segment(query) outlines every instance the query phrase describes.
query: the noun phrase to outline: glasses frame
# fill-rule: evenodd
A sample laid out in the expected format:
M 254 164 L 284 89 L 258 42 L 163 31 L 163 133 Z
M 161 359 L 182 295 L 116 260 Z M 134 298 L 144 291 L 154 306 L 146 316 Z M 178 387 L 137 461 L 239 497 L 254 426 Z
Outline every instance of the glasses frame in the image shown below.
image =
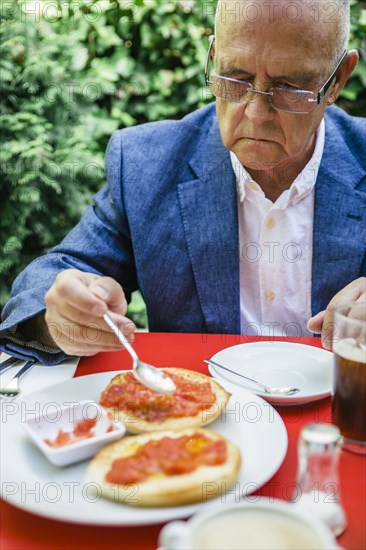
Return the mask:
M 331 74 L 316 95 L 316 99 L 308 99 L 308 103 L 320 104 L 331 85 L 335 76 L 347 54 L 347 49 L 345 49 L 342 54 L 340 59 L 335 68 Z M 210 85 L 214 83 L 210 79 L 209 66 L 213 45 L 215 41 L 215 36 L 213 35 L 210 40 L 205 67 L 205 81 L 206 85 Z M 267 92 L 255 89 L 249 81 L 248 83 L 248 89 L 247 93 L 250 92 L 258 93 L 264 95 L 273 96 L 273 89 L 277 89 L 282 90 L 282 88 L 276 87 L 272 88 Z M 212 75 L 225 81 L 229 81 L 239 83 L 245 82 L 237 79 L 221 76 L 213 73 Z M 315 95 L 315 92 L 308 90 L 287 90 L 296 93 L 307 93 Z M 273 107 L 272 102 L 271 104 L 274 109 L 295 114 L 307 114 L 306 112 L 286 111 Z

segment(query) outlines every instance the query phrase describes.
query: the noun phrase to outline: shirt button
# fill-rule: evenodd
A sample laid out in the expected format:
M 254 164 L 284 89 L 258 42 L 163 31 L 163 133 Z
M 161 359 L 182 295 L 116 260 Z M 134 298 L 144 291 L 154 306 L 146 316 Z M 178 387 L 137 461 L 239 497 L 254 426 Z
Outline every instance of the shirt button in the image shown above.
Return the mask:
M 276 223 L 275 219 L 271 217 L 266 221 L 266 227 L 269 229 L 271 229 L 275 227 Z
M 258 188 L 257 184 L 256 184 L 252 182 L 253 183 L 250 183 L 251 190 L 252 189 L 256 191 L 258 190 Z
M 266 292 L 265 290 L 265 294 L 264 294 L 267 301 L 271 301 L 274 300 L 275 296 L 275 293 L 272 291 L 267 290 Z

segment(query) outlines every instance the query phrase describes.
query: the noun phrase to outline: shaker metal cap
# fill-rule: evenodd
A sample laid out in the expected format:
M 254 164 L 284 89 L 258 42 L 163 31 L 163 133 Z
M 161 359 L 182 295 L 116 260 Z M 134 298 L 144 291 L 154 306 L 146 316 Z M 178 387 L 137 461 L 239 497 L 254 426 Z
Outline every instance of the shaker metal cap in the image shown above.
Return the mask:
M 336 447 L 341 443 L 342 439 L 339 428 L 333 424 L 317 423 L 311 423 L 304 427 L 301 433 L 301 438 L 305 445 L 311 447 L 313 450 L 322 451 L 329 448 Z

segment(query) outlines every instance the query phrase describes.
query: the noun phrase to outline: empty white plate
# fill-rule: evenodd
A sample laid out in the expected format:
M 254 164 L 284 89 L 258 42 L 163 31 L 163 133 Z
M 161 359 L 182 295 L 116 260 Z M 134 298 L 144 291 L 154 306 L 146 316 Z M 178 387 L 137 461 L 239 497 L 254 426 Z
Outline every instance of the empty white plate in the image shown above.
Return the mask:
M 236 375 L 209 365 L 209 370 L 212 376 L 219 380 L 226 380 L 250 390 L 269 402 L 273 404 L 286 405 L 295 405 L 319 400 L 330 395 L 333 390 L 333 353 L 313 346 L 294 343 L 282 342 L 257 342 L 255 343 L 241 344 L 224 349 L 214 355 L 213 360 L 234 371 L 250 377 L 267 386 L 273 387 L 286 386 L 296 387 L 301 390 L 294 395 L 290 396 L 266 393 L 254 384 Z

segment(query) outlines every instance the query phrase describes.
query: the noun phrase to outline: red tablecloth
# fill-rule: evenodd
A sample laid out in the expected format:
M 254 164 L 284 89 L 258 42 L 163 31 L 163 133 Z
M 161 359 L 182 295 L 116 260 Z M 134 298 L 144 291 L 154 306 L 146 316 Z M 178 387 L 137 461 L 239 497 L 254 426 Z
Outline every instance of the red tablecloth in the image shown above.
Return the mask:
M 42 518 L 16 508 L 2 501 L 0 510 L 1 528 L 0 550 L 33 550 L 68 549 L 91 550 L 95 549 L 110 550 L 155 550 L 157 546 L 157 538 L 162 525 L 129 528 L 123 527 L 93 527 L 65 523 Z M 206 366 L 202 360 L 222 349 L 240 343 L 258 341 L 259 338 L 246 338 L 238 336 L 143 333 L 136 335 L 135 347 L 142 360 L 163 367 L 182 367 L 208 373 Z M 348 528 L 339 539 L 341 546 L 348 550 L 360 550 L 366 548 L 366 458 L 342 451 L 340 464 L 341 493 L 348 520 Z M 285 423 L 288 432 L 289 446 L 286 458 L 276 475 L 256 494 L 267 495 L 289 500 L 296 478 L 297 456 L 297 440 L 301 427 L 310 422 L 331 422 L 330 397 L 314 403 L 293 407 L 276 407 Z M 92 358 L 83 358 L 80 362 L 75 377 L 103 371 L 127 369 L 131 368 L 130 358 L 124 350 L 120 352 L 100 354 Z M 319 340 L 311 338 L 298 338 L 295 342 L 320 346 Z

